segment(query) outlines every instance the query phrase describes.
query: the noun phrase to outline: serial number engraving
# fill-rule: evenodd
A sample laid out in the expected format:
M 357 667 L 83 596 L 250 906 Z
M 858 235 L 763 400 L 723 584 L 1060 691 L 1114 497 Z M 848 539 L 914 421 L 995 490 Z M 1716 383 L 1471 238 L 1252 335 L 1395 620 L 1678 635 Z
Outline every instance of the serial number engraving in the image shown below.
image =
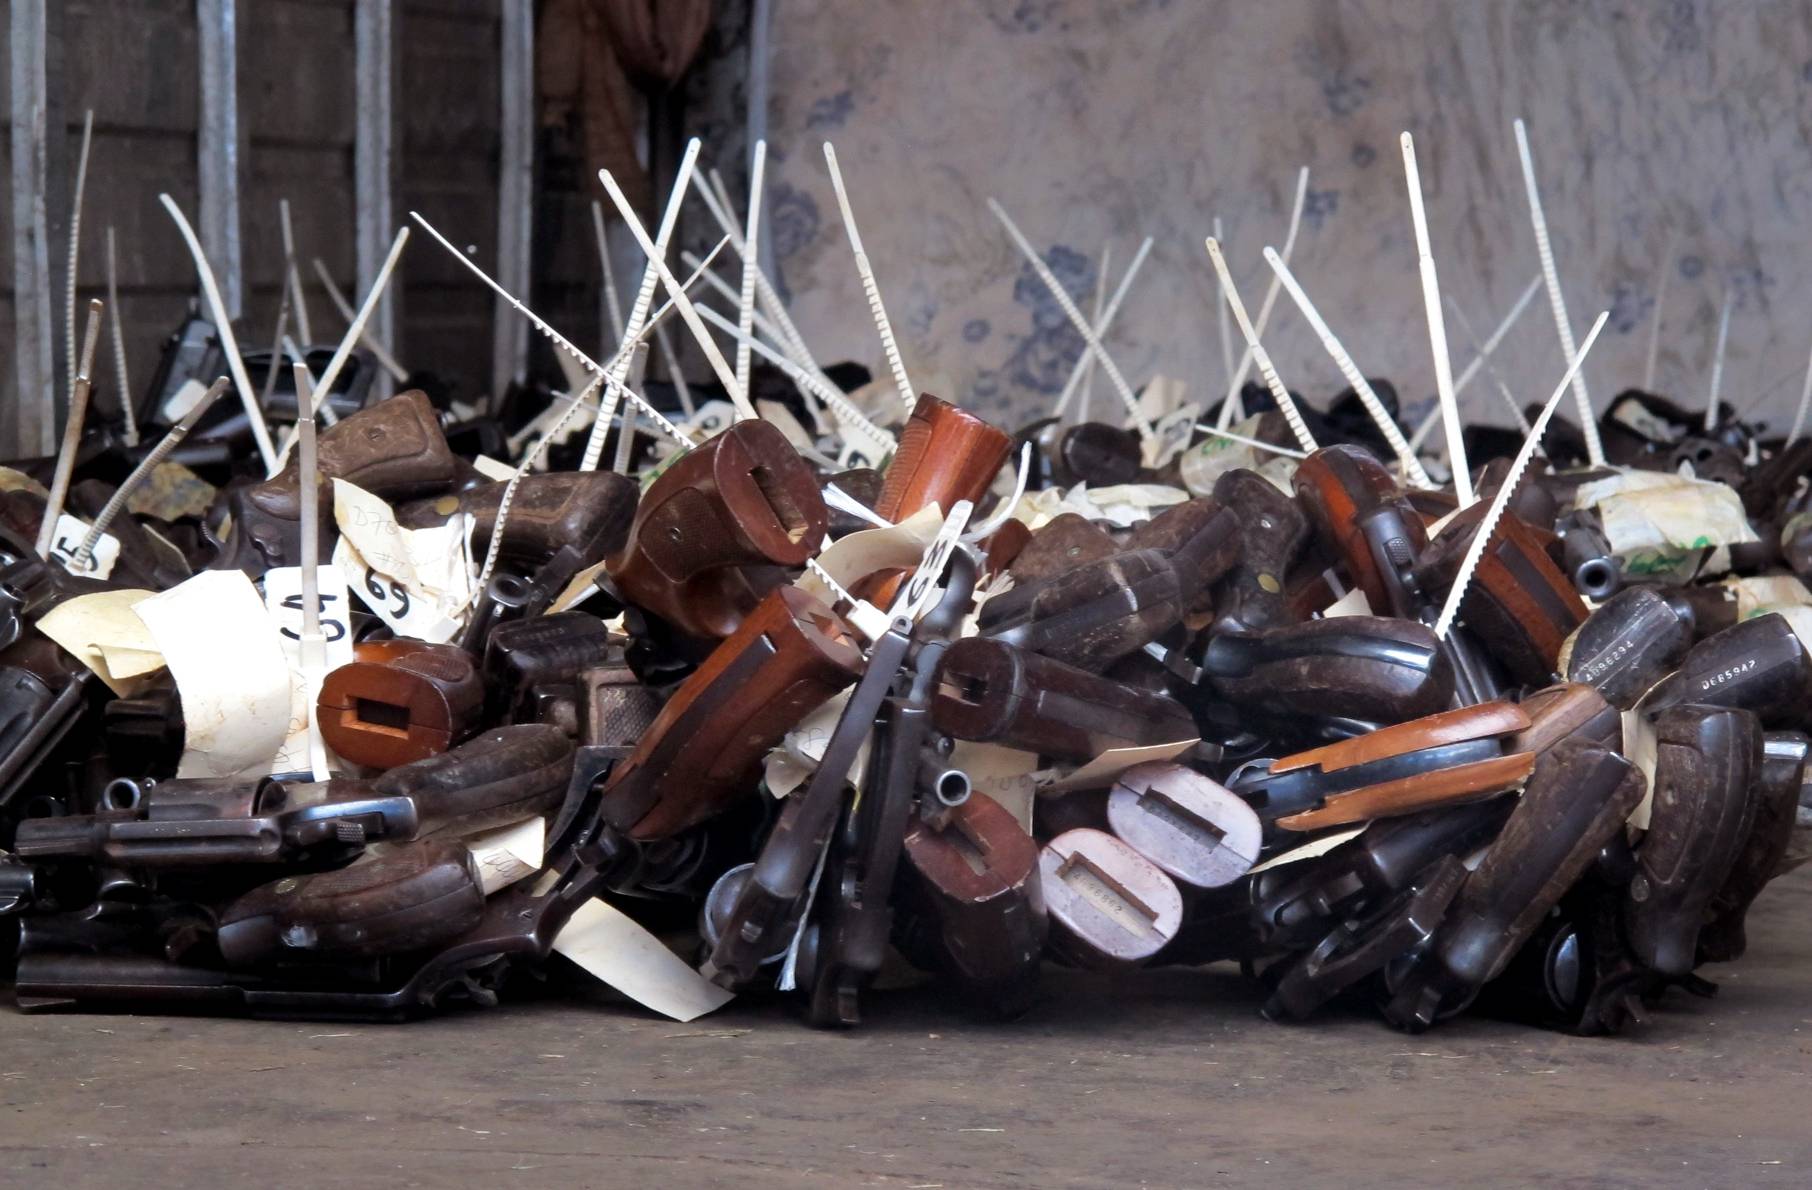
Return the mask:
M 1728 682 L 1754 669 L 1758 663 L 1758 659 L 1752 658 L 1747 661 L 1727 668 L 1702 680 L 1700 686 L 1701 691 L 1708 691 L 1714 687 Z

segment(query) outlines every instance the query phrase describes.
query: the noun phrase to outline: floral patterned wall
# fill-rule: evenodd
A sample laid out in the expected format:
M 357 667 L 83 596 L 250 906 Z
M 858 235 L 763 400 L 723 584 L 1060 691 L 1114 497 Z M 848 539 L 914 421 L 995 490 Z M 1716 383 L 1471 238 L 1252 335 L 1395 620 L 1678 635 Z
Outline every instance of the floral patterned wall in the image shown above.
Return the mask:
M 1412 402 L 1434 388 L 1397 134 L 1414 133 L 1442 285 L 1482 336 L 1510 306 L 1539 268 L 1510 123 L 1527 119 L 1565 292 L 1579 333 L 1606 307 L 1612 322 L 1586 370 L 1598 405 L 1642 377 L 1650 314 L 1665 270 L 1669 275 L 1657 387 L 1691 404 L 1704 402 L 1719 305 L 1733 301 L 1724 399 L 1789 418 L 1812 341 L 1812 102 L 1812 5 L 1802 0 L 1464 3 L 1447 0 L 868 0 L 776 0 L 773 34 L 769 191 L 775 271 L 820 359 L 856 358 L 884 370 L 824 165 L 820 142 L 832 139 L 914 383 L 1009 422 L 1036 417 L 1062 385 L 1082 341 L 984 205 L 990 195 L 1003 202 L 1085 310 L 1105 253 L 1113 282 L 1147 234 L 1156 242 L 1108 340 L 1113 356 L 1135 386 L 1159 372 L 1187 380 L 1192 396 L 1214 401 L 1226 385 L 1205 236 L 1218 215 L 1239 288 L 1255 308 L 1270 277 L 1261 248 L 1281 244 L 1299 166 L 1311 167 L 1296 273 L 1367 373 L 1392 377 Z M 1551 314 L 1538 299 L 1500 349 L 1504 375 L 1519 400 L 1543 398 L 1563 369 Z M 1320 402 L 1340 386 L 1337 373 L 1285 296 L 1265 337 L 1286 382 Z M 700 117 L 721 161 L 741 152 L 740 81 L 715 85 L 722 119 Z M 1503 412 L 1482 383 L 1468 393 L 1479 417 Z M 1456 371 L 1471 356 L 1470 340 L 1449 318 Z M 1095 401 L 1113 400 L 1097 377 Z

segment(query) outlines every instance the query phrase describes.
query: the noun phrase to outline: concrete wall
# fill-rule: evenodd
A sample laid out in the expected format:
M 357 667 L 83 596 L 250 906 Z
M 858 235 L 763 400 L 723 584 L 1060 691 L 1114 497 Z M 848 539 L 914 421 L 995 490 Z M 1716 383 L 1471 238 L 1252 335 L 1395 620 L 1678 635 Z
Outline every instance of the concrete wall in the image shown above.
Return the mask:
M 1802 2 L 1454 3 L 1449 0 L 993 0 L 907 4 L 790 0 L 775 6 L 771 189 L 778 263 L 805 333 L 823 358 L 851 355 L 882 367 L 818 145 L 834 138 L 866 243 L 915 382 L 1001 416 L 1028 418 L 1049 402 L 1081 344 L 982 204 L 998 196 L 1078 297 L 1092 295 L 1099 256 L 1111 248 L 1115 279 L 1146 233 L 1157 243 L 1111 337 L 1114 356 L 1135 384 L 1161 370 L 1216 400 L 1225 383 L 1205 236 L 1220 215 L 1239 287 L 1255 308 L 1270 276 L 1259 251 L 1281 241 L 1297 167 L 1312 166 L 1308 214 L 1295 257 L 1303 283 L 1367 372 L 1392 376 L 1412 399 L 1434 390 L 1397 134 L 1415 134 L 1442 283 L 1482 331 L 1495 321 L 1538 269 L 1510 122 L 1527 117 L 1572 319 L 1581 332 L 1602 307 L 1613 319 L 1587 370 L 1598 404 L 1641 376 L 1649 313 L 1663 268 L 1672 272 L 1658 386 L 1702 403 L 1718 307 L 1727 285 L 1735 297 L 1724 397 L 1790 415 L 1812 338 L 1812 175 L 1806 168 L 1812 92 L 1812 6 Z M 1547 395 L 1563 366 L 1544 298 L 1504 346 L 1509 382 L 1523 400 Z M 1321 400 L 1338 386 L 1337 373 L 1284 296 L 1267 340 L 1286 382 Z M 1471 356 L 1463 332 L 1450 328 L 1457 367 Z M 1471 393 L 1485 411 L 1497 407 L 1482 384 Z

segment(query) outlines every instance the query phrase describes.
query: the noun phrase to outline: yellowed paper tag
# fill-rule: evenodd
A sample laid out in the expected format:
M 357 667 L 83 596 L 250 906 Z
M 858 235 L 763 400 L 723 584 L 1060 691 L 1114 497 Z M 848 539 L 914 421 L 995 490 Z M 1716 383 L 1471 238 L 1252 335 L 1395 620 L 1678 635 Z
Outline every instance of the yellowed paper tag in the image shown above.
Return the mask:
M 566 611 L 589 596 L 595 590 L 594 583 L 597 577 L 606 571 L 608 559 L 603 559 L 579 571 L 549 606 L 547 615 Z
M 133 697 L 144 685 L 144 678 L 164 666 L 164 660 L 149 630 L 132 608 L 156 593 L 138 589 L 122 589 L 77 596 L 51 609 L 37 621 L 38 630 L 92 670 L 118 697 Z
M 1039 794 L 1060 794 L 1078 790 L 1107 788 L 1123 770 L 1139 764 L 1172 760 L 1200 742 L 1196 737 L 1188 740 L 1140 747 L 1109 749 L 1065 777 L 1040 787 Z
M 1248 875 L 1256 874 L 1272 868 L 1319 857 L 1362 833 L 1368 823 L 1359 826 L 1340 830 L 1279 854 L 1251 868 Z
M 604 901 L 595 898 L 578 909 L 554 941 L 553 949 L 586 970 L 591 975 L 647 1008 L 678 1021 L 690 1021 L 717 1009 L 734 998 L 732 994 L 705 979 L 641 926 Z
M 292 702 L 291 671 L 276 629 L 251 581 L 239 570 L 207 570 L 165 592 L 140 601 L 134 608 L 168 665 L 178 687 L 184 711 L 185 739 L 178 777 L 219 778 L 265 775 L 288 731 Z
M 1032 826 L 1032 811 L 1036 788 L 1035 774 L 1038 758 L 1036 754 L 989 743 L 973 741 L 957 741 L 949 761 L 949 767 L 963 770 L 968 775 L 973 789 L 985 794 L 1013 814 L 1028 834 Z
M 483 834 L 466 841 L 466 846 L 473 856 L 484 895 L 488 896 L 539 871 L 545 859 L 546 820 L 538 816 L 522 822 Z

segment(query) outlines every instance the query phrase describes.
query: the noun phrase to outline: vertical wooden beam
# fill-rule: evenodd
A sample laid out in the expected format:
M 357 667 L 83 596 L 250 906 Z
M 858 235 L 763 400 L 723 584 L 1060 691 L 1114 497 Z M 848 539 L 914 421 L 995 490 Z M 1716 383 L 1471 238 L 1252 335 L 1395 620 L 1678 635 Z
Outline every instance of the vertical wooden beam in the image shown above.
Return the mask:
M 394 139 L 393 79 L 396 63 L 393 36 L 393 0 L 357 0 L 355 7 L 355 62 L 357 121 L 355 143 L 356 272 L 358 292 L 367 292 L 377 279 L 396 229 L 393 205 Z M 388 286 L 370 321 L 369 329 L 375 340 L 396 351 L 400 285 Z M 376 378 L 379 399 L 393 394 L 395 381 L 388 371 L 380 371 Z
M 498 243 L 497 280 L 505 289 L 526 301 L 529 297 L 533 146 L 533 0 L 501 0 L 500 79 L 501 102 L 498 207 Z M 528 324 L 499 296 L 494 307 L 493 401 L 500 398 L 511 382 L 526 376 L 528 349 Z
M 13 350 L 16 391 L 3 445 L 10 451 L 28 455 L 48 454 L 55 449 L 53 290 L 51 282 L 48 208 L 49 174 L 47 152 L 49 96 L 46 65 L 48 38 L 45 0 L 10 0 L 10 76 L 12 183 L 12 239 L 14 266 L 15 341 Z
M 241 158 L 237 87 L 237 0 L 196 0 L 199 53 L 200 104 L 198 138 L 199 237 L 218 282 L 229 317 L 238 318 L 243 309 L 243 271 L 240 214 L 239 164 Z

